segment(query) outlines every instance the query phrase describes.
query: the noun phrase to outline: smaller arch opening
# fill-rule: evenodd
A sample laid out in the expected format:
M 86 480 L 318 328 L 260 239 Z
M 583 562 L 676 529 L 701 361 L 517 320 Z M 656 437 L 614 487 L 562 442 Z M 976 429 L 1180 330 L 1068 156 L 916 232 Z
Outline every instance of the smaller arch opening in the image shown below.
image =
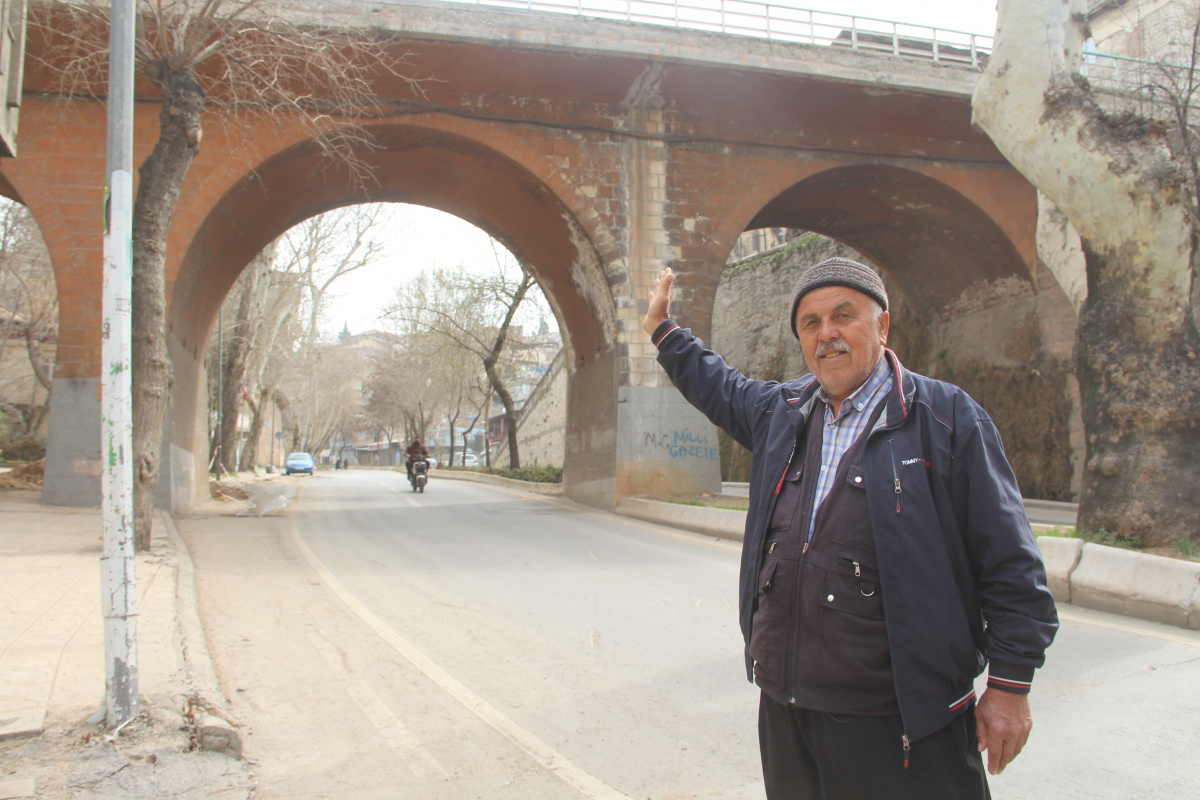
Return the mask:
M 34 461 L 45 457 L 58 337 L 59 304 L 56 278 L 48 249 L 33 214 L 19 200 L 12 186 L 0 176 L 0 291 L 0 452 L 6 460 Z
M 918 314 L 942 317 L 962 312 L 965 306 L 990 304 L 998 293 L 1016 294 L 1033 292 L 1033 276 L 1014 244 L 992 218 L 957 190 L 919 172 L 886 165 L 874 164 L 835 168 L 814 175 L 778 195 L 750 221 L 748 228 L 789 227 L 813 231 L 852 246 L 882 269 L 900 287 Z

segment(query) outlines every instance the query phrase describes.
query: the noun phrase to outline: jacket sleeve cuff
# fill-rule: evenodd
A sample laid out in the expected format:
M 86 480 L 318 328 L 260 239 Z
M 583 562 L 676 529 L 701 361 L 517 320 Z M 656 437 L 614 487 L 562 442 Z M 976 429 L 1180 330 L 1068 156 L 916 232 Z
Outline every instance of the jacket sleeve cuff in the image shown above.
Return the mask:
M 680 326 L 672 320 L 667 319 L 656 328 L 652 336 L 652 342 L 658 348 L 668 335 L 674 331 L 681 330 Z
M 987 683 L 988 687 L 1019 694 L 1029 694 L 1034 673 L 1034 668 L 1018 666 L 990 661 Z

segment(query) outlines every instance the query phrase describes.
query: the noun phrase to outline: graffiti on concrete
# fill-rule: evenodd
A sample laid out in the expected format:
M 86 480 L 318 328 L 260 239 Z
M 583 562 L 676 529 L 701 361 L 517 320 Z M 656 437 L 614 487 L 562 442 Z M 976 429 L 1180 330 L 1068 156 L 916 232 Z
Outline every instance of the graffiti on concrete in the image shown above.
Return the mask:
M 709 445 L 708 433 L 694 432 L 687 428 L 668 432 L 644 432 L 643 447 L 665 450 L 670 458 L 690 458 L 719 461 L 719 451 L 717 447 Z

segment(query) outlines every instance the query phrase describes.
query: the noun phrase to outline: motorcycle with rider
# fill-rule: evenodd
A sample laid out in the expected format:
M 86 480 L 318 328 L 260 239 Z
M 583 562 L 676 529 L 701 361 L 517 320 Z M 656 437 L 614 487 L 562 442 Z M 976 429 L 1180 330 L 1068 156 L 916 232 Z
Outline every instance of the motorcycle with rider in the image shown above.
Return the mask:
M 413 491 L 423 493 L 428 480 L 429 453 L 419 437 L 414 437 L 411 442 L 405 450 L 407 476 Z

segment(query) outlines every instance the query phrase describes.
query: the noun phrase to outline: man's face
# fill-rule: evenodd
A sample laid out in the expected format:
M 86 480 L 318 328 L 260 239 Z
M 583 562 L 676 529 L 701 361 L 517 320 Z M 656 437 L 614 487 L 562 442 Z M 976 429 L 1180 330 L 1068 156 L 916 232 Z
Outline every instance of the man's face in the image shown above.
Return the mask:
M 797 309 L 796 324 L 802 349 L 808 366 L 836 406 L 864 383 L 881 359 L 890 324 L 889 312 L 876 313 L 880 307 L 866 294 L 847 287 L 831 286 L 813 290 L 803 297 Z

